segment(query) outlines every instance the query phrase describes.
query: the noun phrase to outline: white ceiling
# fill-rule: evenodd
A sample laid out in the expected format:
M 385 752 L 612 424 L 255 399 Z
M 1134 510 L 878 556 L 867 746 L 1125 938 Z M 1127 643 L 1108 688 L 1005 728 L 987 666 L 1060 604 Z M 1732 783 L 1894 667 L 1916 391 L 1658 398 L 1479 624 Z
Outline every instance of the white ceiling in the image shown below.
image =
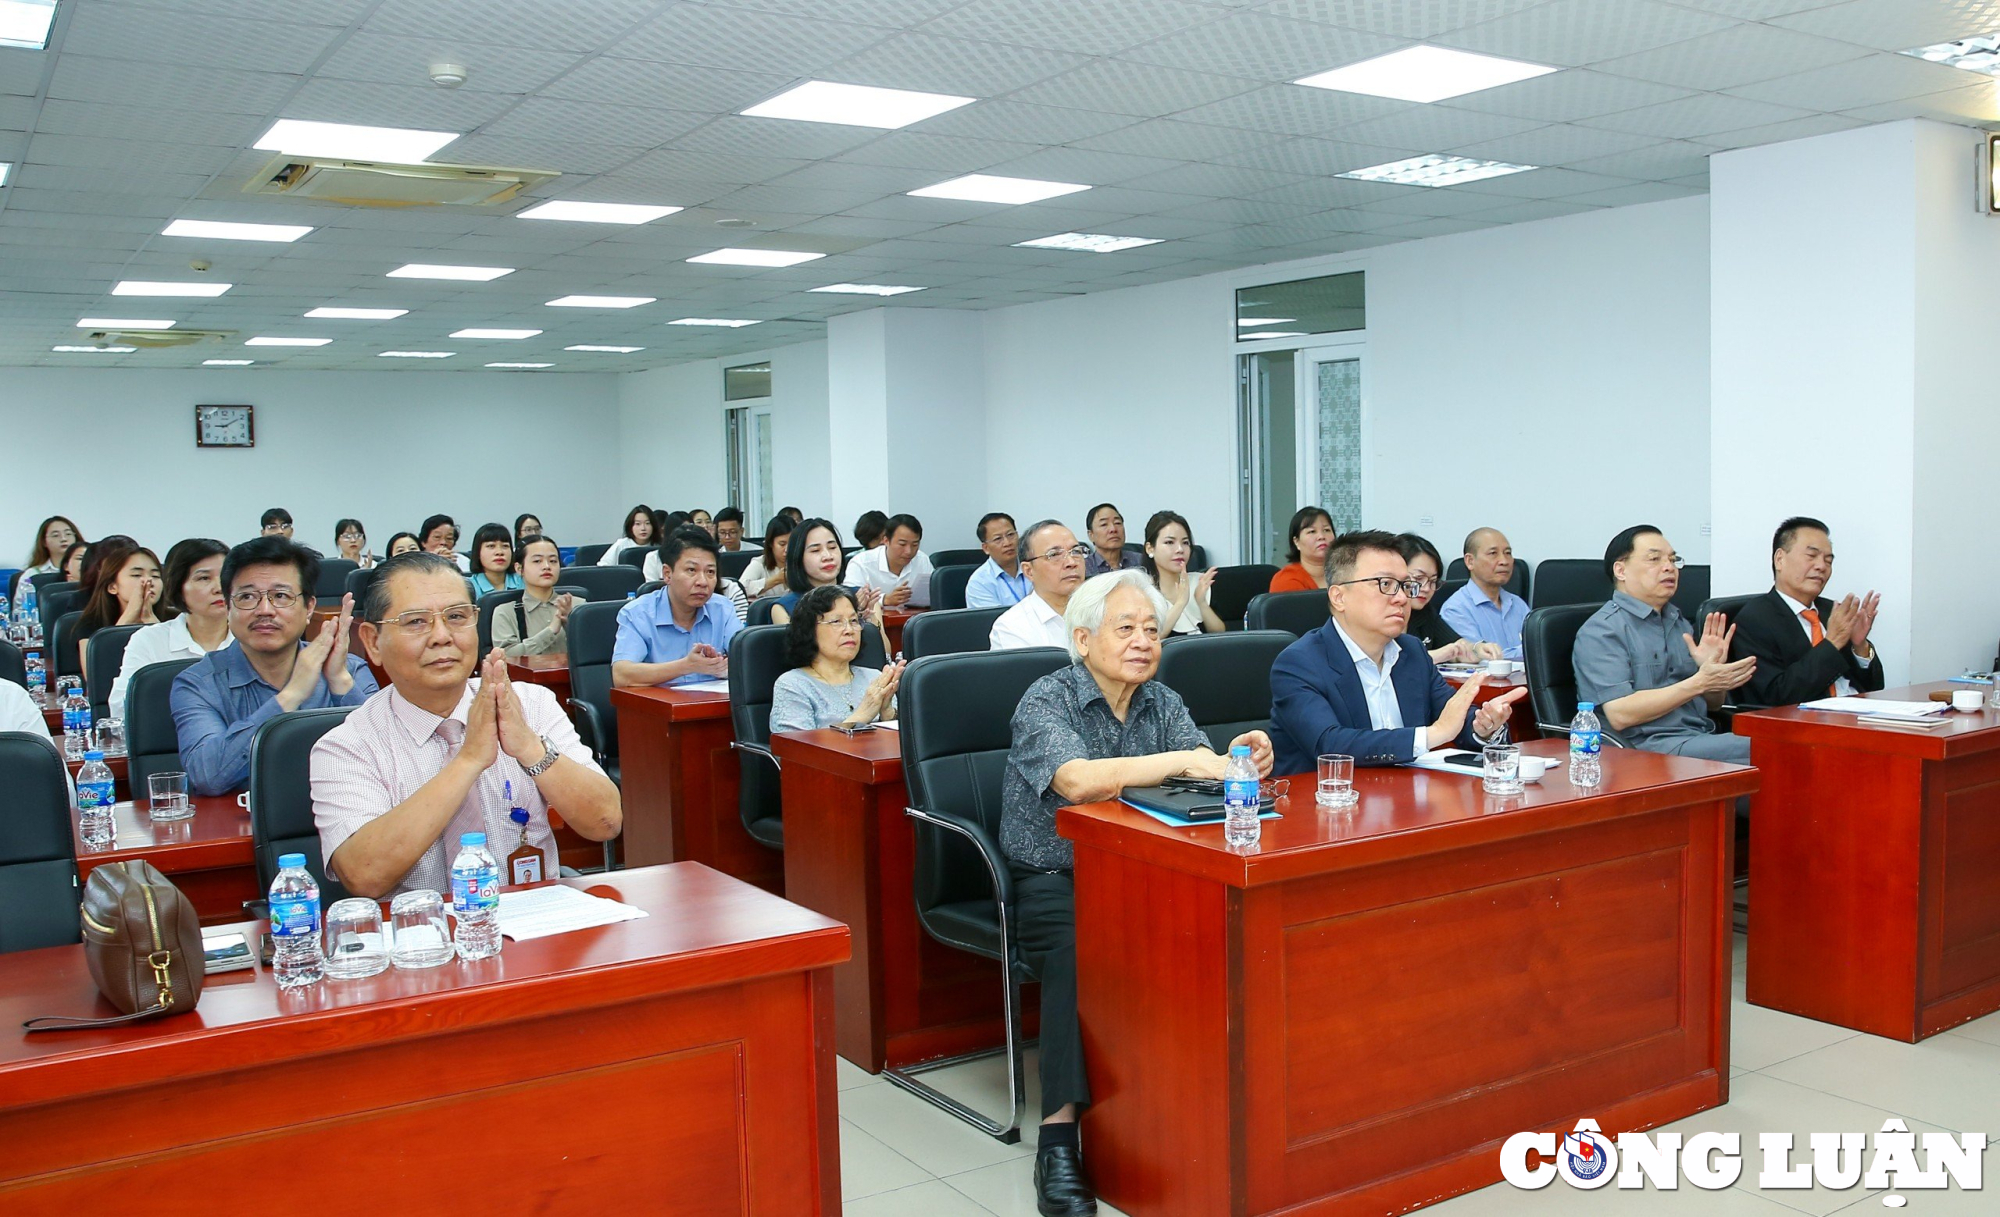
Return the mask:
M 460 0 L 64 0 L 49 52 L 0 49 L 0 160 L 18 164 L 0 199 L 0 365 L 187 367 L 225 356 L 296 368 L 467 368 L 499 360 L 553 362 L 559 370 L 633 370 L 818 337 L 826 317 L 882 302 L 807 291 L 836 281 L 922 285 L 895 307 L 988 308 L 1703 192 L 1709 153 L 1914 116 L 2000 127 L 1994 80 L 1893 52 L 2000 29 L 1996 0 Z M 272 158 L 248 147 L 279 117 L 462 131 L 438 160 L 559 170 L 563 176 L 502 210 L 524 210 L 542 197 L 682 205 L 686 212 L 640 227 L 522 221 L 480 210 L 359 210 L 246 197 L 240 187 Z M 1286 82 L 1419 41 L 1561 66 L 1556 73 L 1427 106 L 1310 89 Z M 806 78 L 973 95 L 982 100 L 896 132 L 742 117 L 735 113 Z M 119 355 L 53 355 L 81 316 L 174 317 L 182 327 L 239 331 L 234 343 Z M 1537 171 L 1438 190 L 1334 179 L 1332 173 L 1433 151 L 1536 164 Z M 905 196 L 906 191 L 970 172 L 1059 179 L 1097 188 L 1020 208 Z M 172 218 L 314 224 L 318 229 L 292 246 L 159 237 Z M 193 258 L 236 287 L 218 300 L 139 300 L 108 295 L 118 278 L 188 279 Z M 688 256 L 748 242 L 829 252 L 823 260 L 776 271 L 686 264 Z M 1068 230 L 1165 238 L 1164 243 L 1109 255 L 1012 248 L 1014 242 Z M 518 272 L 487 285 L 384 278 L 404 261 L 511 265 Z M 659 303 L 621 313 L 549 308 L 543 302 L 571 293 L 658 296 Z M 324 304 L 411 309 L 391 322 L 308 322 L 300 314 Z M 253 334 L 333 337 L 331 346 L 294 352 L 240 347 Z M 470 342 L 445 336 L 467 326 L 545 329 L 529 341 Z M 425 67 L 441 58 L 471 67 L 459 91 L 431 86 Z M 761 319 L 736 331 L 665 326 L 683 315 Z M 387 349 L 454 349 L 450 361 L 380 360 Z M 643 346 L 632 356 L 564 352 L 573 343 Z

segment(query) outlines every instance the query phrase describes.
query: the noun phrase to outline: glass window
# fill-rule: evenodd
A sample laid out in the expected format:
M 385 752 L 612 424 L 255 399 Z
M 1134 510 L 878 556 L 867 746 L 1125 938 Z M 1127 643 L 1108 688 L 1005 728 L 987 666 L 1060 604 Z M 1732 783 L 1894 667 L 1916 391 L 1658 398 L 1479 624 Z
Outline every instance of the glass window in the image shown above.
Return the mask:
M 772 379 L 770 361 L 724 368 L 724 401 L 736 401 L 771 397 Z
M 1360 330 L 1365 328 L 1365 272 L 1355 272 L 1239 289 L 1236 294 L 1236 339 L 1254 340 Z

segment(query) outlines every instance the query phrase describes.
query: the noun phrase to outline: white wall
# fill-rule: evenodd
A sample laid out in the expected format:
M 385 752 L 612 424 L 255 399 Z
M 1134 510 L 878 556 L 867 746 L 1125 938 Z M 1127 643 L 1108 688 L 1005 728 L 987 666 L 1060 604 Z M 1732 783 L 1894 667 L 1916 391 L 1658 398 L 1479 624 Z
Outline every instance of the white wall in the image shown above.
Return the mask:
M 603 469 L 620 436 L 615 377 L 603 374 L 472 376 L 440 372 L 312 372 L 13 368 L 0 373 L 0 428 L 8 457 L 0 474 L 1 566 L 22 561 L 35 523 L 49 514 L 69 515 L 89 538 L 124 531 L 159 552 L 185 536 L 210 536 L 233 544 L 256 534 L 262 510 L 280 505 L 294 513 L 298 539 L 331 554 L 335 520 L 350 515 L 361 518 L 378 553 L 397 530 L 415 530 L 427 514 L 452 514 L 467 541 L 477 525 L 531 511 L 565 544 L 608 539 L 620 512 L 617 489 Z M 256 405 L 254 449 L 197 449 L 194 439 L 195 404 Z

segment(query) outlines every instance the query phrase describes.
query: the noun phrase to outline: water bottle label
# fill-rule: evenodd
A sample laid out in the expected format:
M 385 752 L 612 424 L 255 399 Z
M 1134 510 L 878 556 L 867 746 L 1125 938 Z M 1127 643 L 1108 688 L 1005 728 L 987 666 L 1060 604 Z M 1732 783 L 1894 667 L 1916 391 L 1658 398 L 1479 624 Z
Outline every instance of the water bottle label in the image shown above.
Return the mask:
M 77 804 L 80 811 L 86 811 L 99 808 L 110 809 L 116 801 L 112 782 L 96 782 L 94 783 L 78 783 L 77 788 Z
M 1225 806 L 1246 807 L 1255 807 L 1259 802 L 1259 792 L 1257 783 L 1243 781 L 1225 782 L 1224 791 Z
M 269 923 L 273 938 L 294 938 L 318 934 L 319 900 L 315 898 L 275 899 L 271 901 Z
M 1570 752 L 1579 755 L 1598 755 L 1601 750 L 1601 737 L 1599 732 L 1572 732 L 1570 739 Z
M 498 869 L 482 868 L 476 871 L 454 872 L 451 879 L 454 911 L 461 914 L 498 908 Z

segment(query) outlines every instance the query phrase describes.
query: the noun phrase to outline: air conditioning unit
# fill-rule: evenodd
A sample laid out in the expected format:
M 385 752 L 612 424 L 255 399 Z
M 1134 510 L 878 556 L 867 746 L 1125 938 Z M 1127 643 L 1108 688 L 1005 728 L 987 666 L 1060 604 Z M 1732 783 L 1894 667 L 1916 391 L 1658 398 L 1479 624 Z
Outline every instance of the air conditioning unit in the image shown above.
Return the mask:
M 120 345 L 151 349 L 160 349 L 195 345 L 203 343 L 219 343 L 235 337 L 237 331 L 213 331 L 190 329 L 152 330 L 114 330 L 91 331 L 87 336 L 92 345 Z
M 556 171 L 435 164 L 408 165 L 328 159 L 283 157 L 275 161 L 245 187 L 247 192 L 360 207 L 489 206 L 507 202 L 523 190 L 561 176 Z

